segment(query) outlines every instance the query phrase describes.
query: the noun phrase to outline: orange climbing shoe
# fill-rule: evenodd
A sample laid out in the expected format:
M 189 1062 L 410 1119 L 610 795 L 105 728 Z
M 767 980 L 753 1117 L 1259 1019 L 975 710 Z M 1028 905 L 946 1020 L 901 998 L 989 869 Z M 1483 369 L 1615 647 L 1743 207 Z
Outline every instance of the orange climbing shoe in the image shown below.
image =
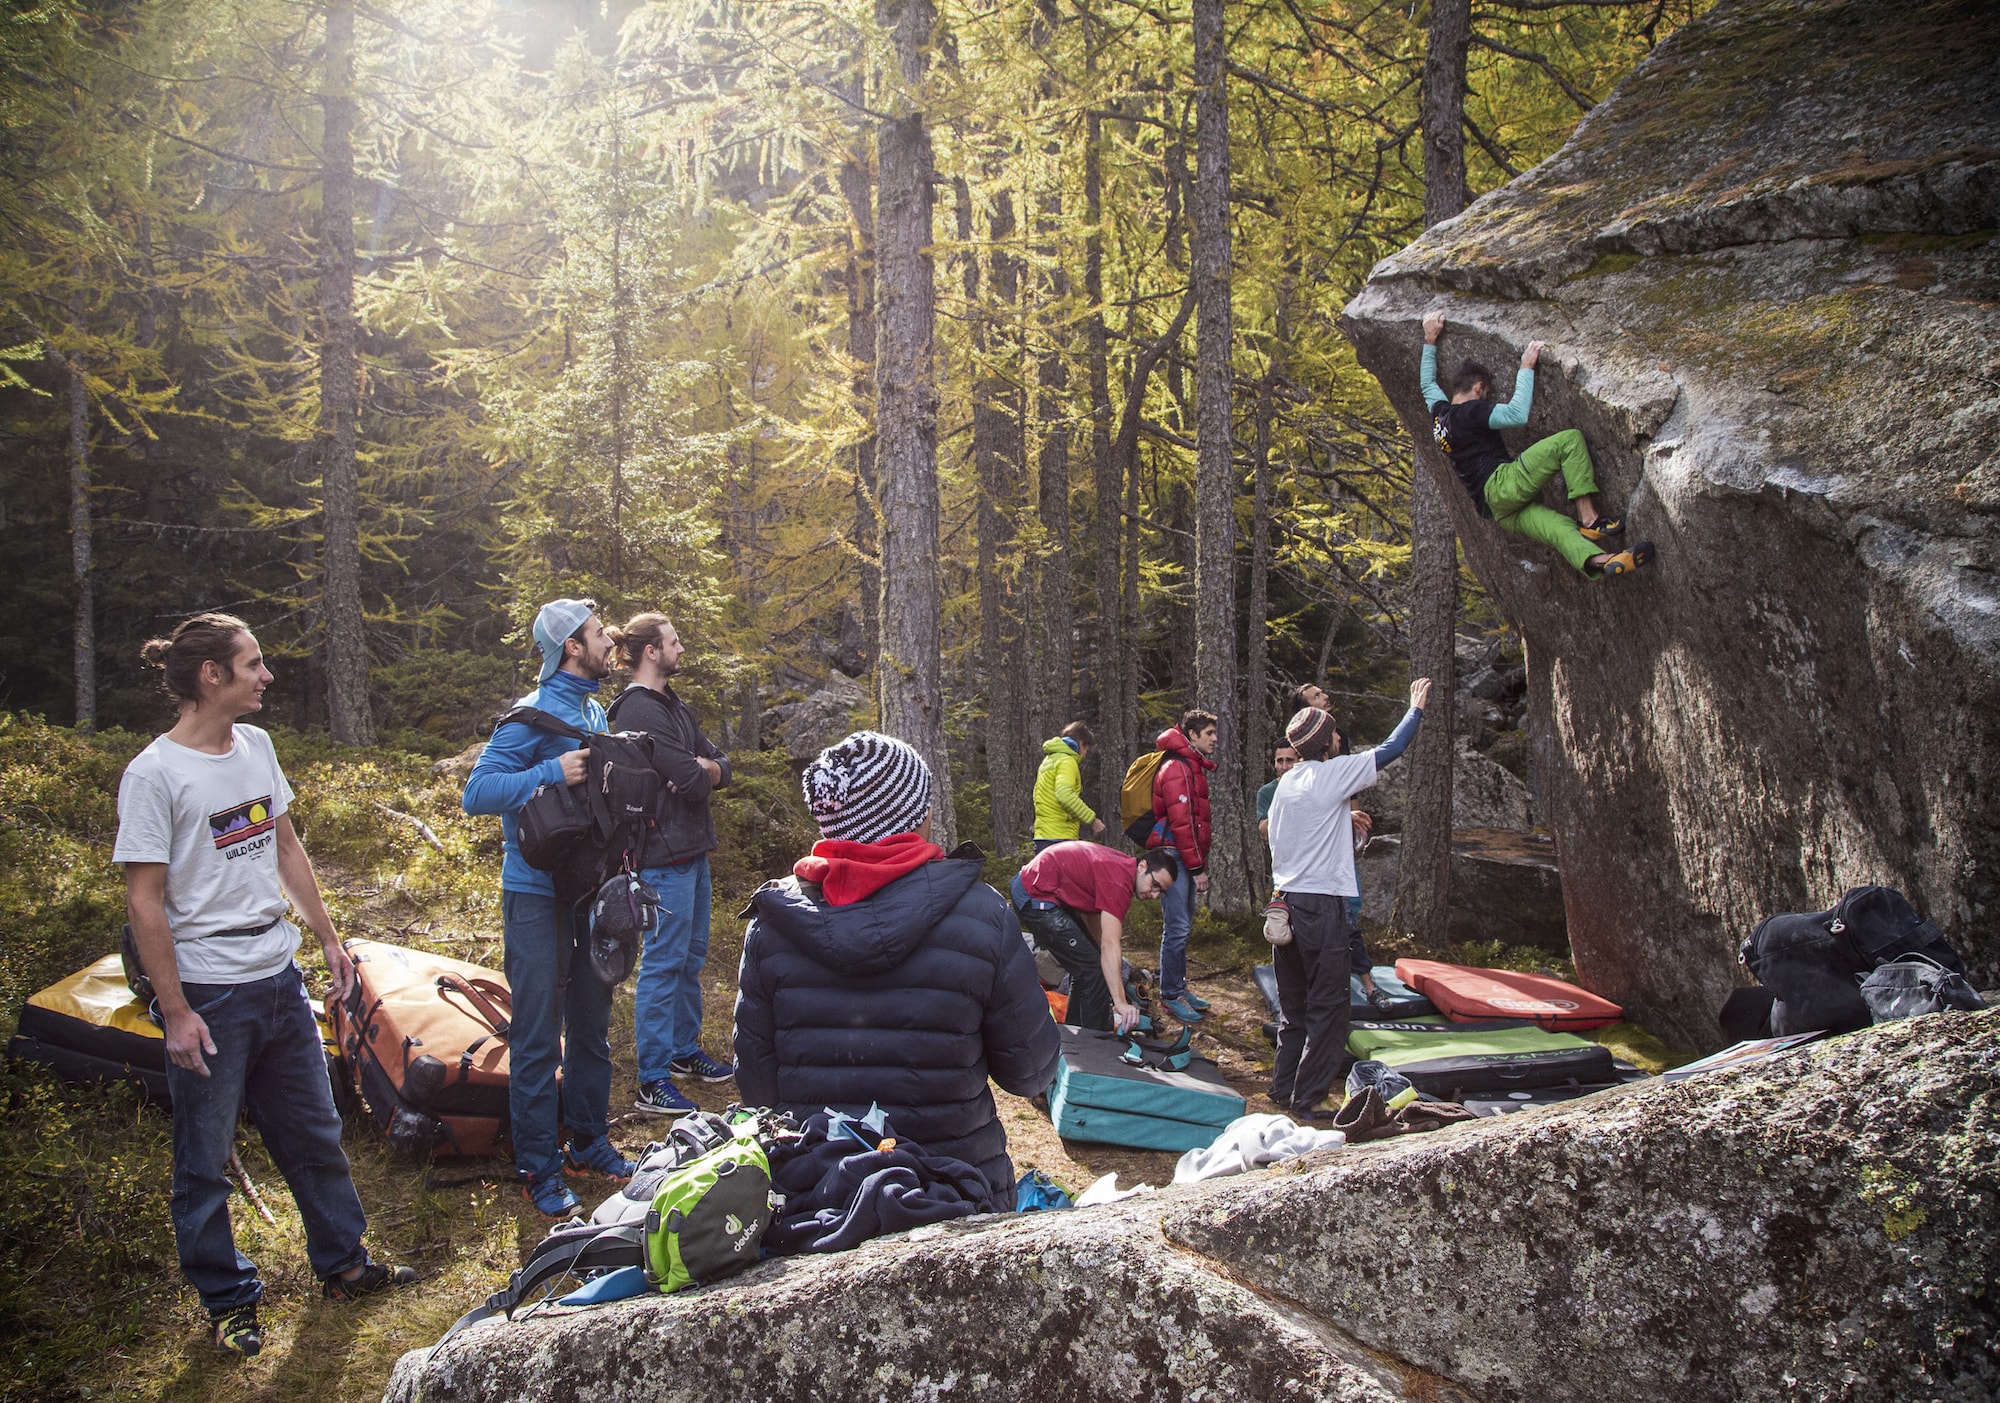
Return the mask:
M 1614 577 L 1631 573 L 1652 562 L 1656 553 L 1652 542 L 1639 542 L 1627 549 L 1610 556 L 1601 567 L 1605 577 Z
M 1585 539 L 1594 543 L 1608 541 L 1622 536 L 1624 532 L 1624 522 L 1620 519 L 1601 515 L 1589 525 L 1579 525 L 1579 532 Z

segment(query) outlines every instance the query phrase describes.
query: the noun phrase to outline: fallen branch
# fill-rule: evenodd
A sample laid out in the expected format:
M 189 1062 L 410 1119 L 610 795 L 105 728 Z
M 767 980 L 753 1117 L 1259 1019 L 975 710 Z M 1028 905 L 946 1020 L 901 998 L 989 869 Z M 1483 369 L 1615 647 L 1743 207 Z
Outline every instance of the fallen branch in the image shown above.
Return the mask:
M 410 814 L 395 810 L 377 801 L 371 801 L 373 807 L 386 816 L 413 826 L 425 842 L 435 850 L 442 853 L 445 849 L 441 841 L 433 830 L 420 819 Z
M 245 1169 L 236 1151 L 232 1150 L 225 1167 L 242 1193 L 267 1223 L 276 1226 L 276 1220 Z

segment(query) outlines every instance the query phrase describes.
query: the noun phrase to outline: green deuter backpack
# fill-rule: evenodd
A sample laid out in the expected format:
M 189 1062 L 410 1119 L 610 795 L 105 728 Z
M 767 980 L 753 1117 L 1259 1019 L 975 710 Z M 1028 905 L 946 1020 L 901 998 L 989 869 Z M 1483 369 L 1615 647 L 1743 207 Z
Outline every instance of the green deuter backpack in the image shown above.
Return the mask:
M 756 1262 L 764 1233 L 772 1218 L 769 1160 L 758 1136 L 759 1122 L 752 1117 L 731 1128 L 730 1137 L 662 1177 L 644 1220 L 608 1225 L 579 1223 L 555 1229 L 511 1276 L 507 1287 L 458 1320 L 438 1342 L 439 1349 L 464 1327 L 504 1314 L 508 1318 L 539 1289 L 572 1276 L 627 1267 L 643 1268 L 646 1282 L 661 1294 L 714 1280 Z
M 753 1135 L 739 1134 L 737 1138 L 666 1174 L 643 1222 L 646 1277 L 650 1285 L 664 1294 L 725 1275 L 756 1261 L 762 1235 L 771 1220 L 769 1162 L 765 1151 Z

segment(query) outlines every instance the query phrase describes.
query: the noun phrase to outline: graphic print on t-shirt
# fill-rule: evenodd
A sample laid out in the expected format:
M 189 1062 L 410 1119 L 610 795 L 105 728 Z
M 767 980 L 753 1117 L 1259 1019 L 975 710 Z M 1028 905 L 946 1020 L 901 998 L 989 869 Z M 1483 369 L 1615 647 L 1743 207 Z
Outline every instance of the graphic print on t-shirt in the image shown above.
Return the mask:
M 269 836 L 275 827 L 271 795 L 266 795 L 210 816 L 209 820 L 212 839 L 216 848 L 228 859 L 246 856 L 262 849 L 270 840 Z

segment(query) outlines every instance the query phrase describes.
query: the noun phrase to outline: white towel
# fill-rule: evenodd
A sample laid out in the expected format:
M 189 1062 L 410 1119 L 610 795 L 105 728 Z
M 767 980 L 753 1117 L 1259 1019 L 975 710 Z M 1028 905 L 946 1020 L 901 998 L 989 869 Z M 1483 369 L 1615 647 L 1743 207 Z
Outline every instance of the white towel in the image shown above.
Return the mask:
M 1287 1117 L 1274 1114 L 1252 1114 L 1231 1122 L 1207 1148 L 1190 1150 L 1178 1160 L 1173 1178 L 1174 1183 L 1186 1183 L 1236 1174 L 1322 1148 L 1345 1144 L 1342 1132 L 1300 1126 Z

